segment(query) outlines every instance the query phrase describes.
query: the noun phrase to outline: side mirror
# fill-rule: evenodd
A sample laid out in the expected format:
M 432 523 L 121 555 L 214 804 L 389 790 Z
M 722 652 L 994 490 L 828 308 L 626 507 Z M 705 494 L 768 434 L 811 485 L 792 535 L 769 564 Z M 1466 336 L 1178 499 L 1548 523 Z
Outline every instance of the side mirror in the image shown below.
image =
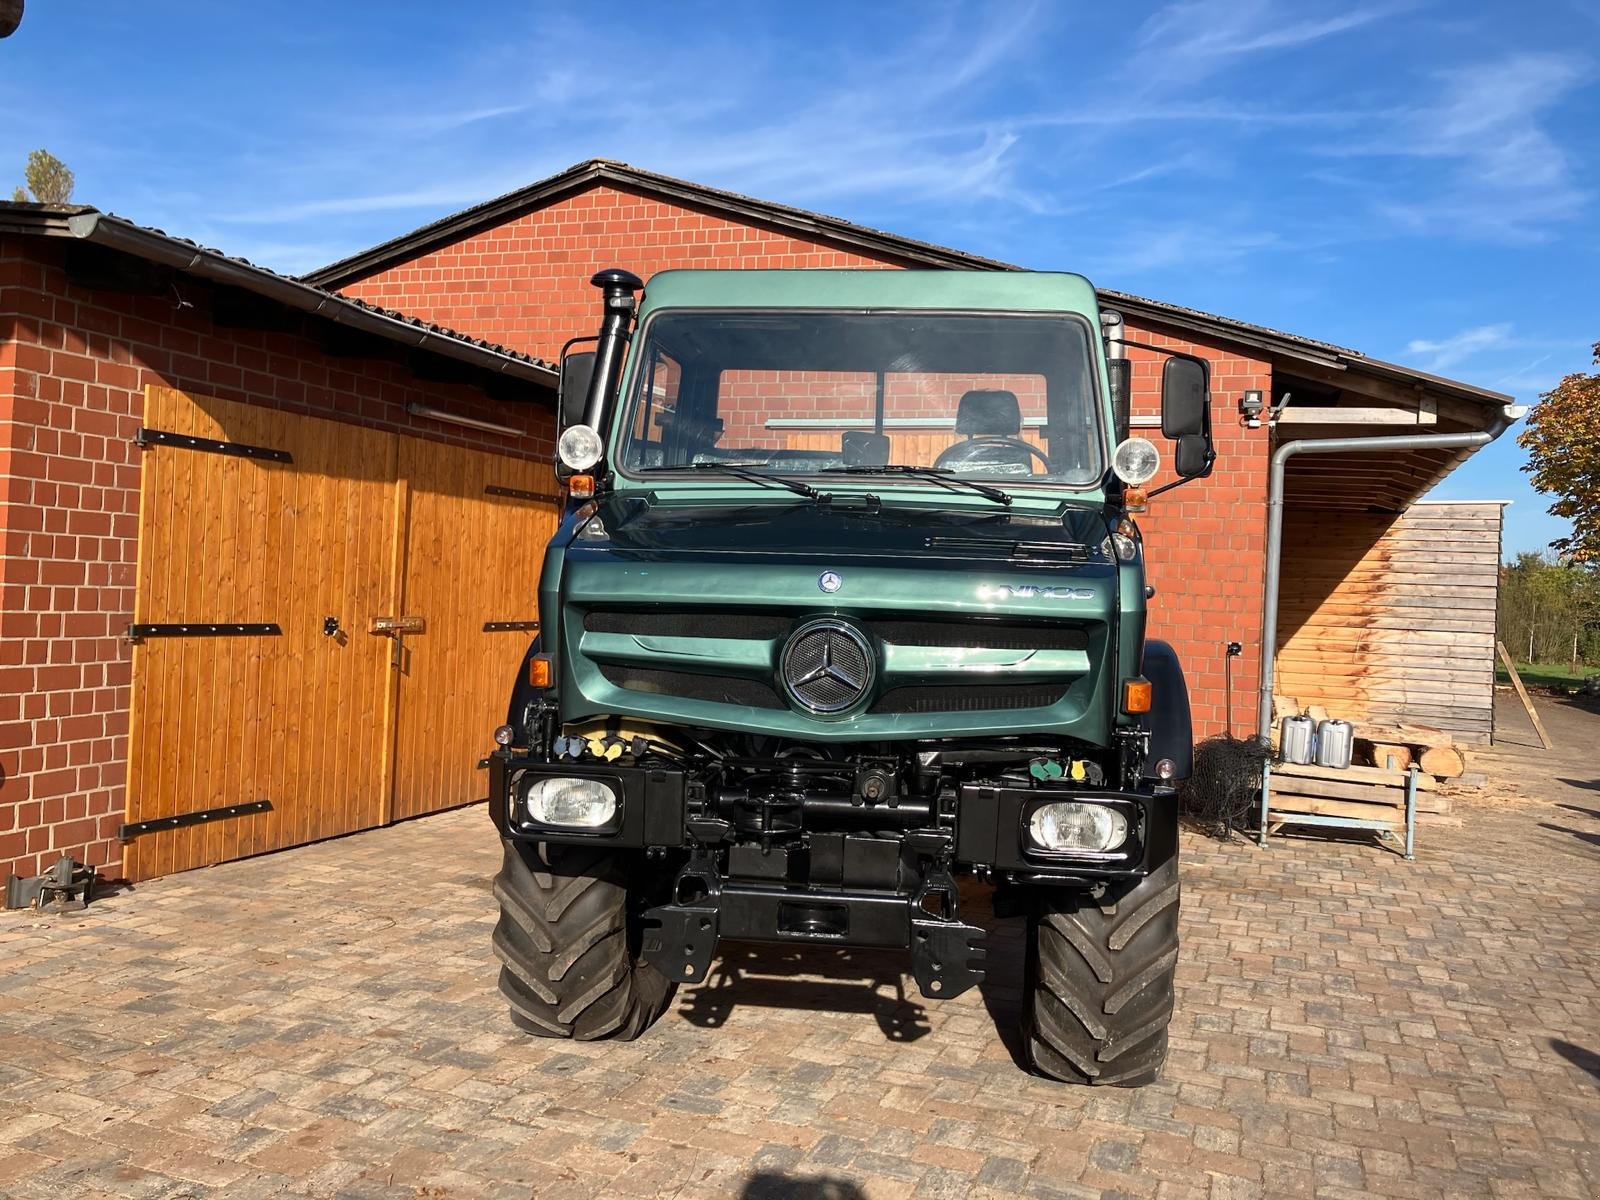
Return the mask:
M 564 352 L 561 358 L 558 409 L 560 428 L 565 429 L 582 422 L 586 403 L 595 366 L 596 352 L 591 350 Z
M 1172 439 L 1209 434 L 1208 407 L 1209 373 L 1203 360 L 1188 357 L 1169 357 L 1163 365 L 1161 399 L 1161 427 L 1164 438 Z
M 1203 360 L 1187 356 L 1167 358 L 1163 368 L 1161 398 L 1161 425 L 1163 436 L 1176 442 L 1174 464 L 1177 474 L 1184 479 L 1202 477 L 1210 473 L 1215 457 L 1210 425 L 1209 402 L 1209 368 Z
M 1174 457 L 1174 469 L 1180 477 L 1186 479 L 1205 476 L 1210 472 L 1214 457 L 1209 435 L 1189 435 L 1177 439 Z

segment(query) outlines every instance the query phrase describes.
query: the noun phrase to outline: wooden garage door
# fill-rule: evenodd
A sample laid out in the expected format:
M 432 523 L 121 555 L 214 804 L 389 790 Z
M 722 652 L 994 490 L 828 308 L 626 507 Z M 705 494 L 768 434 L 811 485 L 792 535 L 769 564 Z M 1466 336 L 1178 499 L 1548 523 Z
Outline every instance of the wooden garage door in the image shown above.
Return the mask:
M 475 766 L 489 748 L 488 734 L 505 719 L 507 700 L 536 618 L 536 586 L 545 546 L 554 528 L 553 477 L 550 466 L 403 437 L 399 449 L 399 471 L 406 497 L 408 531 L 402 607 L 405 615 L 424 619 L 423 633 L 404 636 L 399 647 L 400 675 L 393 814 L 405 818 L 483 797 L 485 774 Z
M 156 627 L 135 646 L 127 803 L 126 876 L 135 880 L 322 838 L 478 799 L 484 788 L 475 764 L 487 749 L 529 632 L 484 633 L 483 623 L 531 619 L 543 543 L 553 520 L 550 467 L 163 389 L 149 390 L 145 427 L 227 444 L 231 452 L 158 440 L 144 450 L 135 625 Z M 424 632 L 397 638 L 370 632 L 375 618 L 422 616 Z M 287 454 L 292 462 L 240 454 L 241 446 Z M 486 487 L 509 489 L 515 496 L 487 496 Z

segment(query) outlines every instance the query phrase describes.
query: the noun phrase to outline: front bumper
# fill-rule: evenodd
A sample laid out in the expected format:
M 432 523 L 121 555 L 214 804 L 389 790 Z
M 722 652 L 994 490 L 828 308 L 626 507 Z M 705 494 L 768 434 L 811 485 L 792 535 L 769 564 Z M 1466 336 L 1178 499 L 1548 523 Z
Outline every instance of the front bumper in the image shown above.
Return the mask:
M 952 865 L 992 873 L 1021 882 L 1082 883 L 1142 876 L 1176 852 L 1176 797 L 1172 793 L 1078 788 L 1009 786 L 997 783 L 969 783 L 944 789 L 937 801 L 883 811 L 883 822 L 911 827 L 954 824 Z M 689 847 L 707 839 L 695 831 L 696 815 L 711 815 L 716 826 L 714 797 L 709 805 L 701 787 L 693 805 L 689 798 L 698 786 L 681 770 L 566 762 L 543 762 L 501 750 L 489 758 L 491 817 L 503 836 L 514 839 L 567 844 L 597 844 L 622 849 L 671 849 Z M 1095 857 L 1045 852 L 1033 846 L 1026 834 L 1027 821 L 1037 804 L 1064 799 L 1100 802 L 1117 807 L 1129 819 L 1129 840 L 1115 853 Z M 538 825 L 520 817 L 514 794 L 518 782 L 540 775 L 597 779 L 611 786 L 619 798 L 618 817 L 607 830 L 586 830 Z
M 925 998 L 943 999 L 957 996 L 984 979 L 984 931 L 959 920 L 959 896 L 951 871 L 967 868 L 997 883 L 1089 887 L 1110 879 L 1140 876 L 1171 855 L 1177 826 L 1173 797 L 1100 790 L 970 784 L 942 789 L 940 796 L 864 809 L 823 795 L 778 837 L 765 837 L 726 818 L 714 789 L 676 769 L 537 761 L 504 751 L 490 757 L 491 814 L 503 837 L 517 840 L 592 845 L 640 851 L 677 869 L 669 890 L 643 913 L 642 957 L 675 981 L 700 982 L 706 978 L 720 938 L 792 945 L 875 947 L 909 952 L 912 974 Z M 1130 835 L 1122 852 L 1087 859 L 1029 849 L 1023 828 L 1037 804 L 1067 798 L 1113 804 L 1128 816 Z M 526 818 L 518 788 L 543 777 L 578 777 L 605 782 L 619 798 L 615 817 L 604 829 L 586 830 L 540 825 Z

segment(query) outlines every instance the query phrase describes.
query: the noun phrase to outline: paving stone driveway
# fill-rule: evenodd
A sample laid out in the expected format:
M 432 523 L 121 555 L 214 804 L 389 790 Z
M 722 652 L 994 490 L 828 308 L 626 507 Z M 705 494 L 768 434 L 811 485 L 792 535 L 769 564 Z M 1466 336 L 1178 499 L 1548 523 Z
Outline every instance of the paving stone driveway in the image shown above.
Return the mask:
M 661 1024 L 637 1044 L 579 1045 L 522 1039 L 504 1018 L 489 950 L 496 843 L 481 807 L 151 883 L 72 915 L 0 914 L 0 1194 L 9 1197 L 394 1196 L 398 1197 L 791 1196 L 852 1200 L 894 1196 L 1600 1196 L 1599 790 L 1583 804 L 1463 809 L 1463 827 L 1423 832 L 1416 865 L 1365 845 L 1288 840 L 1267 851 L 1185 837 L 1182 956 L 1172 1058 L 1164 1082 L 1139 1091 L 1068 1089 L 1022 1075 L 1007 1044 L 1018 1006 L 1019 922 L 994 922 L 993 987 L 941 1004 L 905 997 L 893 957 L 738 953 L 708 987 L 686 989 Z

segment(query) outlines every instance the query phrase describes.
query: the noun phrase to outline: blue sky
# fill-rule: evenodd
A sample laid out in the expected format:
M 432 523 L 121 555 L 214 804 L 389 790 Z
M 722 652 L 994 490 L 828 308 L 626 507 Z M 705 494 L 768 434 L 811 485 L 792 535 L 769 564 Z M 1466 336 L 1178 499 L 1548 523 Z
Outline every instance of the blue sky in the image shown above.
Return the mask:
M 1600 0 L 1511 3 L 1192 0 L 1172 4 L 1034 3 L 531 5 L 472 3 L 243 4 L 30 0 L 19 32 L 0 44 L 0 167 L 17 176 L 28 149 L 46 145 L 77 171 L 78 199 L 292 272 L 309 268 L 598 154 L 1038 268 L 1080 270 L 1101 284 L 1324 339 L 1532 400 L 1566 373 L 1586 369 L 1600 328 L 1596 155 L 1600 134 Z M 1517 469 L 1524 457 L 1508 435 L 1446 481 L 1439 497 L 1509 499 L 1506 552 L 1540 548 L 1561 529 Z

